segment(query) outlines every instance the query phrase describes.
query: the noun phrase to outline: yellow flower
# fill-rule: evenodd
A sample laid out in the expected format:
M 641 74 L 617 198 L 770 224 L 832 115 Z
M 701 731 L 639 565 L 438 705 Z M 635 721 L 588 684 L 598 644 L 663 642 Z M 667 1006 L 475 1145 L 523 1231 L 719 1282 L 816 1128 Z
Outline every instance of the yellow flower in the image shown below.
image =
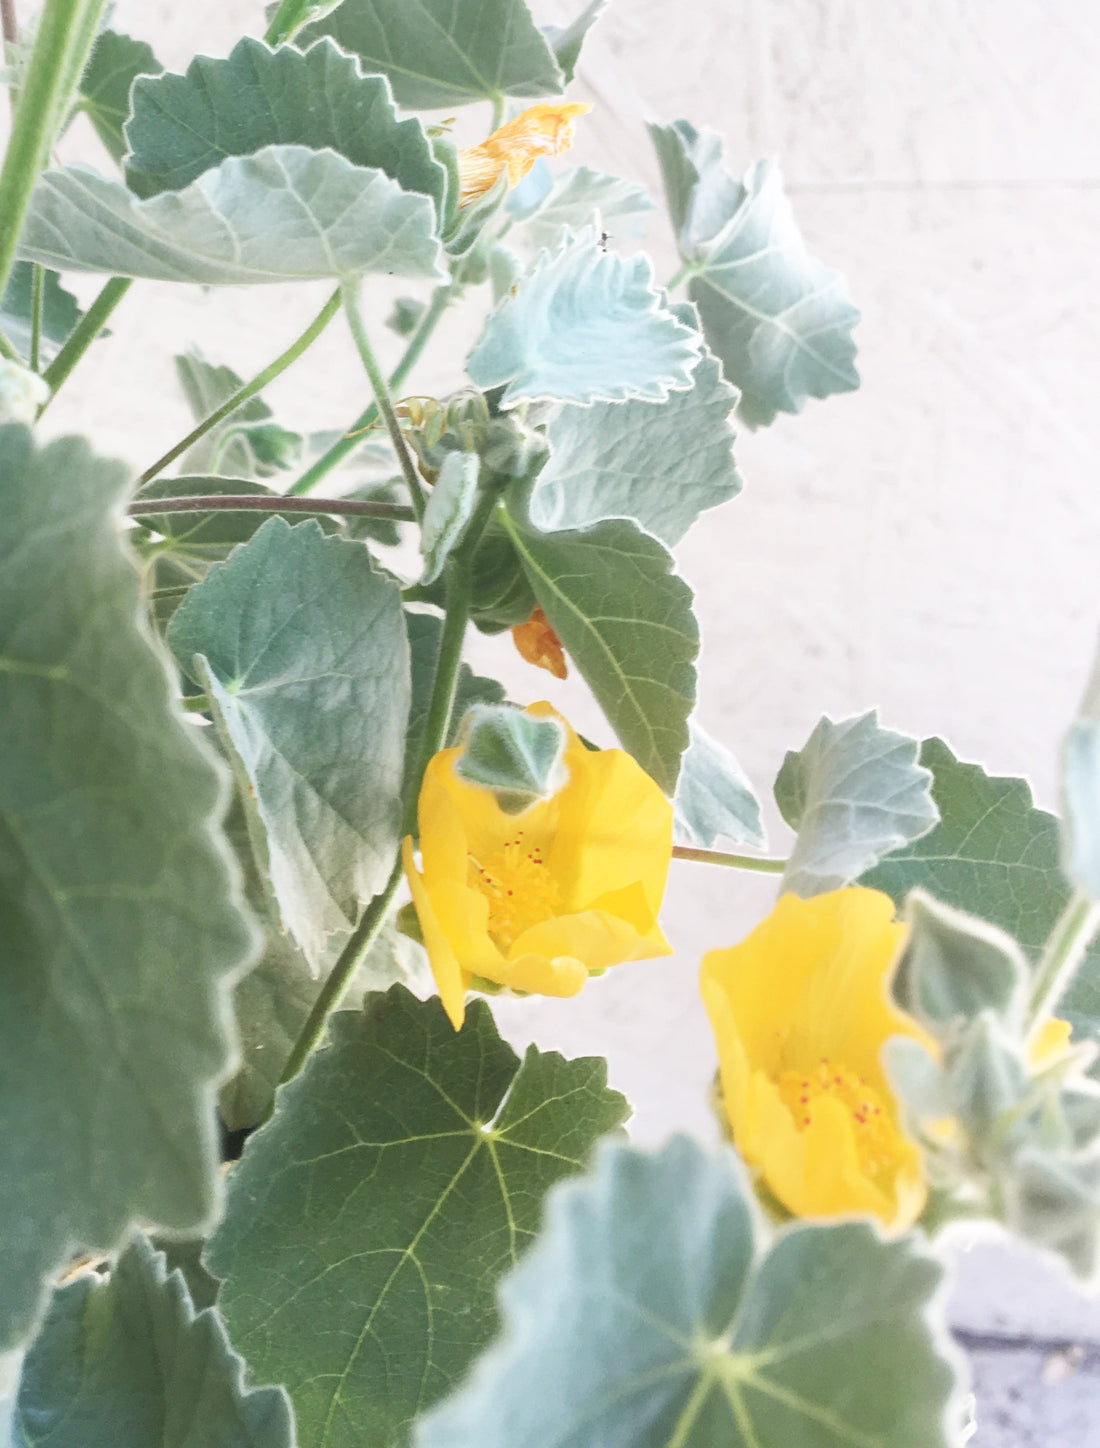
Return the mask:
M 926 1188 L 919 1149 L 900 1129 L 897 1103 L 879 1056 L 888 1037 L 905 1034 L 931 1045 L 920 1026 L 897 1010 L 887 995 L 888 976 L 906 929 L 894 920 L 894 902 L 883 893 L 856 886 L 805 900 L 785 893 L 767 918 L 739 946 L 707 953 L 701 971 L 702 994 L 717 1040 L 724 1098 L 734 1142 L 748 1165 L 758 1171 L 772 1195 L 797 1216 L 871 1213 L 893 1231 L 910 1227 L 924 1206 Z
M 461 190 L 459 206 L 464 207 L 488 192 L 506 167 L 513 187 L 528 173 L 541 156 L 559 155 L 572 146 L 577 118 L 593 109 L 588 103 L 566 103 L 558 105 L 540 104 L 529 108 L 496 130 L 482 144 L 461 150 L 458 157 Z
M 443 1004 L 456 1030 L 463 1024 L 466 992 L 474 976 L 525 992 L 567 997 L 580 991 L 590 973 L 621 962 L 670 954 L 671 950 L 657 922 L 671 856 L 672 808 L 658 787 L 630 755 L 617 749 L 589 751 L 562 719 L 566 734 L 566 782 L 555 794 L 518 815 L 504 813 L 490 790 L 464 781 L 454 770 L 459 747 L 436 753 L 425 772 L 418 805 L 422 872 L 415 869 L 412 838 L 405 839 L 403 858 L 428 955 Z M 525 711 L 534 717 L 561 717 L 542 702 Z
M 557 679 L 564 680 L 569 674 L 564 652 L 561 642 L 541 607 L 536 606 L 528 620 L 511 628 L 513 641 L 522 658 L 529 663 L 547 670 Z

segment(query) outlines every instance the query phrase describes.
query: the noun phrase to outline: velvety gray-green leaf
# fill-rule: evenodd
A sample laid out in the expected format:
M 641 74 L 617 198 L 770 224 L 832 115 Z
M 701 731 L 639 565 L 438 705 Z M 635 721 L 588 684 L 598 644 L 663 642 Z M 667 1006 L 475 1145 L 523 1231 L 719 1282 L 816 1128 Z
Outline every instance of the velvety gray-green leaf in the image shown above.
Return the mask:
M 325 38 L 305 53 L 288 46 L 273 51 L 259 40 L 247 37 L 240 40 L 226 59 L 197 56 L 183 75 L 170 74 L 137 82 L 133 95 L 133 116 L 125 130 L 131 152 L 126 161 L 126 182 L 138 196 L 149 197 L 162 191 L 181 189 L 230 156 L 248 156 L 270 145 L 301 145 L 317 152 L 330 147 L 358 167 L 381 169 L 407 191 L 428 194 L 441 210 L 446 186 L 446 171 L 435 158 L 421 123 L 414 118 L 398 119 L 388 81 L 381 75 L 363 75 L 357 59 L 342 52 L 331 40 Z
M 227 430 L 241 424 L 264 423 L 272 418 L 272 411 L 260 395 L 249 399 L 221 423 L 211 429 L 184 454 L 180 466 L 182 474 L 216 473 L 226 477 L 249 478 L 271 474 L 275 469 L 261 470 L 257 457 L 246 438 L 238 433 L 227 438 Z M 196 423 L 202 421 L 244 386 L 244 380 L 230 367 L 209 362 L 197 347 L 174 357 L 176 373 Z
M 405 617 L 410 650 L 412 681 L 412 695 L 409 716 L 404 783 L 403 788 L 407 793 L 418 765 L 440 643 L 443 621 L 434 614 L 406 611 Z M 476 704 L 498 704 L 504 700 L 505 692 L 500 682 L 474 674 L 467 664 L 461 664 L 447 745 L 452 743 L 467 711 Z
M 674 837 L 677 843 L 711 848 L 721 839 L 733 844 L 762 848 L 766 842 L 762 824 L 760 804 L 746 776 L 734 756 L 692 720 L 689 724 L 689 746 L 683 758 L 674 801 Z
M 1013 938 L 975 917 L 949 907 L 918 889 L 908 894 L 904 915 L 910 930 L 892 979 L 892 994 L 901 1008 L 939 1036 L 989 1009 L 1011 1025 L 1022 1028 L 1029 967 Z
M 567 235 L 554 252 L 542 251 L 524 276 L 489 314 L 481 337 L 467 360 L 467 374 L 481 389 L 507 385 L 500 402 L 506 408 L 525 400 L 553 400 L 585 404 L 639 397 L 662 403 L 671 392 L 690 389 L 701 348 L 700 334 L 667 309 L 653 286 L 650 259 L 641 252 L 629 258 L 602 249 L 594 230 Z
M 319 277 L 341 278 L 375 274 L 442 279 L 434 206 L 428 197 L 405 192 L 383 171 L 355 166 L 339 154 L 289 145 L 268 147 L 252 156 L 230 158 L 181 190 L 139 200 L 123 186 L 79 165 L 45 172 L 35 191 L 20 245 L 20 256 L 60 269 L 212 285 L 253 284 Z
M 808 399 L 856 389 L 859 384 L 852 331 L 860 314 L 847 298 L 842 279 L 810 254 L 785 196 L 779 167 L 772 161 L 754 162 L 740 184 L 724 169 L 719 138 L 682 121 L 649 128 L 661 162 L 669 205 L 683 257 L 690 268 L 690 297 L 697 304 L 708 343 L 722 362 L 726 375 L 742 392 L 741 416 L 752 425 L 769 424 L 779 411 L 799 412 Z
M 99 33 L 80 81 L 78 105 L 88 116 L 100 140 L 115 161 L 120 162 L 126 150 L 124 126 L 131 110 L 131 88 L 138 76 L 158 75 L 163 68 L 148 44 L 107 28 Z
M 43 1278 L 59 1269 L 73 1249 L 112 1250 L 135 1219 L 184 1231 L 205 1225 L 217 1203 L 213 1091 L 230 1064 L 229 989 L 254 951 L 253 932 L 241 908 L 229 853 L 216 828 L 224 806 L 224 780 L 211 753 L 172 703 L 168 670 L 140 620 L 137 575 L 122 543 L 119 513 L 129 480 L 123 466 L 96 458 L 82 439 L 62 439 L 38 449 L 26 428 L 0 428 L 0 927 L 4 942 L 0 1000 L 0 1219 L 5 1225 L 0 1267 L 0 1348 L 20 1340 L 38 1313 Z
M 461 731 L 461 748 L 453 764 L 457 777 L 492 792 L 502 810 L 509 814 L 520 814 L 540 800 L 548 799 L 562 788 L 569 775 L 562 762 L 567 740 L 564 727 L 556 717 L 537 718 L 512 705 L 481 705 L 470 712 Z
M 598 226 L 616 240 L 638 237 L 645 229 L 644 218 L 656 208 L 644 189 L 636 183 L 582 166 L 571 168 L 554 177 L 542 159 L 524 181 L 511 192 L 507 210 L 523 223 L 522 234 L 538 247 L 555 247 L 561 240 L 564 229 Z
M 510 519 L 511 535 L 538 601 L 569 656 L 582 673 L 623 744 L 669 796 L 674 794 L 681 758 L 689 744 L 688 719 L 694 707 L 699 636 L 690 587 L 673 571 L 674 559 L 664 546 L 627 519 L 612 519 L 583 530 L 545 534 Z
M 15 262 L 8 284 L 0 301 L 0 329 L 25 359 L 29 358 L 31 348 L 33 267 L 29 262 Z M 58 272 L 46 269 L 44 276 L 42 295 L 42 315 L 40 339 L 40 360 L 51 360 L 83 314 L 75 297 L 61 286 Z
M 295 1436 L 290 1403 L 281 1387 L 246 1387 L 244 1361 L 233 1351 L 218 1313 L 210 1308 L 196 1313 L 183 1276 L 168 1269 L 164 1258 L 140 1232 L 105 1278 L 91 1272 L 55 1292 L 42 1329 L 27 1354 L 16 1407 L 15 1446 L 23 1448 L 197 1448 L 295 1448 Z
M 530 501 L 530 520 L 543 531 L 576 528 L 610 517 L 630 517 L 669 546 L 676 545 L 703 511 L 736 496 L 743 484 L 733 458 L 734 431 L 728 419 L 739 395 L 724 379 L 716 359 L 706 350 L 695 369 L 690 390 L 671 393 L 662 405 L 639 400 L 582 407 L 563 405 L 546 428 L 553 453 L 538 477 Z M 673 307 L 674 314 L 689 327 L 697 320 L 692 306 Z
M 416 110 L 448 107 L 506 96 L 535 98 L 562 92 L 563 76 L 549 44 L 535 24 L 524 0 L 346 0 L 332 14 L 302 31 L 297 43 L 307 45 L 320 35 L 331 35 L 343 49 L 359 55 L 366 70 L 388 76 L 399 104 Z
M 1067 872 L 1074 881 L 1094 899 L 1100 899 L 1100 662 L 1098 662 L 1088 683 L 1078 718 L 1069 731 L 1062 750 L 1063 850 Z
M 939 818 L 931 793 L 932 775 L 917 763 L 919 742 L 879 726 L 875 710 L 837 724 L 823 716 L 800 752 L 789 751 L 775 783 L 775 796 L 785 820 L 799 833 L 783 877 L 783 887 L 805 897 L 847 885 L 889 852 L 930 832 Z
M 425 568 L 420 582 L 425 585 L 431 584 L 441 576 L 449 556 L 460 541 L 473 513 L 477 497 L 480 460 L 477 452 L 450 452 L 445 459 L 429 497 L 422 522 L 420 545 Z
M 719 1448 L 958 1448 L 959 1390 L 942 1320 L 940 1265 L 912 1238 L 886 1243 L 867 1222 L 790 1227 L 769 1241 L 754 1220 L 748 1183 L 732 1151 L 711 1154 L 682 1136 L 653 1156 L 616 1144 L 602 1149 L 594 1173 L 553 1193 L 541 1238 L 501 1287 L 504 1332 L 456 1393 L 424 1418 L 416 1440 L 421 1448 Z
M 921 764 L 933 772 L 932 795 L 941 823 L 921 839 L 890 855 L 859 882 L 888 892 L 900 905 L 910 889 L 918 885 L 942 902 L 970 912 L 1000 927 L 1017 940 L 1034 963 L 1072 894 L 1060 865 L 1059 823 L 1054 816 L 1034 806 L 1028 784 L 1024 779 L 988 775 L 980 765 L 960 762 L 942 740 L 926 739 L 921 750 Z M 1089 1035 L 1100 1040 L 1100 948 L 1092 947 L 1059 1010 Z
M 579 13 L 574 20 L 564 27 L 550 26 L 543 27 L 543 32 L 553 51 L 567 84 L 572 82 L 583 45 L 589 31 L 605 10 L 611 0 L 590 0 L 589 4 Z
M 199 655 L 212 703 L 248 785 L 246 792 L 262 828 L 261 873 L 269 875 L 284 924 L 316 969 L 324 956 L 326 935 L 353 927 L 362 905 L 383 887 L 395 857 L 400 821 L 399 787 L 409 702 L 409 661 L 397 584 L 376 570 L 364 545 L 324 534 L 315 521 L 292 527 L 273 517 L 190 592 L 169 625 L 169 643 L 186 670 Z
M 437 999 L 421 1003 L 397 986 L 385 996 L 371 996 L 365 1013 L 339 1013 L 330 1020 L 330 1045 L 312 1056 L 301 1076 L 281 1091 L 274 1118 L 251 1138 L 230 1182 L 226 1215 L 207 1251 L 210 1268 L 224 1280 L 219 1299 L 233 1342 L 258 1378 L 285 1383 L 294 1403 L 300 1440 L 319 1448 L 376 1448 L 407 1443 L 413 1417 L 453 1386 L 496 1330 L 495 1286 L 538 1229 L 543 1196 L 553 1183 L 583 1167 L 597 1138 L 623 1122 L 626 1103 L 607 1087 L 604 1061 L 570 1060 L 530 1048 L 522 1065 L 498 1035 L 483 1001 L 470 1006 L 463 1031 L 455 1033 Z

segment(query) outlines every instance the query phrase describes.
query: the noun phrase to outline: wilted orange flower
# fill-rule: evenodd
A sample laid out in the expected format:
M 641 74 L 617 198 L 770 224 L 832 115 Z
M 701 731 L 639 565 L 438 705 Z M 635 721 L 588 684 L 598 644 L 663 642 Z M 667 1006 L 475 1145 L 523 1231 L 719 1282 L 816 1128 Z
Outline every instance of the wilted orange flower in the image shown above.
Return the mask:
M 530 617 L 525 623 L 514 626 L 511 631 L 516 648 L 525 661 L 548 671 L 557 679 L 565 679 L 568 674 L 566 659 L 560 640 L 541 607 L 536 606 Z
M 572 146 L 577 118 L 592 109 L 589 103 L 566 103 L 558 105 L 539 104 L 527 109 L 492 133 L 482 144 L 459 151 L 458 159 L 461 188 L 459 207 L 469 205 L 491 189 L 506 167 L 510 184 L 515 185 L 528 173 L 541 156 L 559 155 Z

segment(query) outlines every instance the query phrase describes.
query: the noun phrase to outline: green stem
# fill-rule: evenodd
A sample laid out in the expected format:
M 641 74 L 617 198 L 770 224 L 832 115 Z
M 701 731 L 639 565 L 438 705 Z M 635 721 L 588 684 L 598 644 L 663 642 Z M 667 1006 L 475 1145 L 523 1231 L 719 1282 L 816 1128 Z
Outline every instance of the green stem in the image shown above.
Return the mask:
M 292 498 L 282 495 L 226 495 L 212 494 L 136 500 L 127 507 L 127 514 L 132 517 L 192 512 L 253 511 L 274 513 L 297 512 L 308 514 L 329 514 L 339 516 L 362 516 L 409 522 L 414 520 L 413 511 L 404 505 L 348 499 Z
M 448 283 L 437 289 L 389 380 L 390 391 L 398 392 L 421 355 L 439 320 L 451 302 L 461 295 L 462 287 Z M 378 407 L 372 403 L 352 424 L 348 431 L 310 466 L 296 481 L 288 491 L 293 495 L 306 495 L 331 471 L 361 443 L 360 434 L 372 425 L 378 418 Z
M 681 846 L 674 846 L 672 850 L 673 858 L 703 863 L 725 866 L 755 872 L 774 874 L 782 874 L 788 863 L 785 859 L 774 859 Z
M 390 435 L 391 442 L 400 465 L 417 519 L 422 521 L 425 505 L 424 491 L 395 412 L 389 388 L 371 346 L 359 303 L 359 282 L 355 280 L 345 282 L 341 288 L 344 308 L 352 334 L 372 387 L 379 411 Z
M 23 359 L 17 350 L 4 333 L 0 329 L 0 355 L 5 357 L 10 361 L 14 362 L 21 366 L 24 365 Z
M 669 281 L 665 285 L 664 290 L 671 293 L 679 286 L 696 274 L 696 268 L 694 264 L 689 262 L 684 262 Z
M 46 0 L 0 175 L 0 296 L 7 286 L 33 192 L 90 50 L 105 0 Z
M 1033 1037 L 1040 1031 L 1070 983 L 1100 925 L 1100 904 L 1082 891 L 1077 891 L 1071 898 L 1048 939 L 1034 979 L 1027 1017 L 1028 1035 Z
M 340 306 L 340 289 L 332 294 L 316 317 L 301 335 L 276 359 L 204 419 L 185 437 L 147 469 L 138 480 L 138 487 L 142 486 L 154 478 L 209 431 L 258 393 L 303 354 L 323 331 Z
M 429 759 L 441 748 L 447 736 L 455 696 L 472 589 L 472 558 L 496 502 L 495 490 L 487 489 L 481 496 L 458 551 L 448 563 L 446 611 L 418 766 L 407 800 L 404 833 L 410 831 L 415 820 L 420 781 Z M 329 975 L 293 1047 L 279 1082 L 284 1085 L 298 1074 L 323 1035 L 328 1015 L 339 1005 L 355 973 L 378 936 L 404 872 L 400 855 L 382 892 L 371 900 Z
M 383 890 L 372 898 L 327 978 L 292 1049 L 280 1078 L 279 1085 L 283 1085 L 298 1075 L 310 1055 L 322 1038 L 329 1014 L 340 1004 L 355 973 L 378 937 L 403 875 L 402 861 L 399 854 Z M 269 1119 L 274 1107 L 273 1098 L 264 1119 Z
M 490 130 L 490 134 L 499 129 L 503 122 L 504 111 L 505 107 L 505 98 L 503 94 L 497 93 L 492 97 L 492 112 Z
M 40 358 L 44 284 L 45 270 L 39 263 L 33 263 L 32 268 L 32 280 L 30 305 L 31 317 L 31 328 L 29 366 L 32 371 L 38 372 L 40 368 Z
M 114 277 L 109 279 L 71 333 L 58 353 L 42 375 L 51 389 L 51 396 L 40 411 L 44 411 L 92 344 L 101 333 L 108 318 L 132 284 L 132 278 Z
M 272 48 L 291 40 L 296 32 L 308 22 L 313 5 L 310 0 L 283 0 L 271 21 L 265 36 L 266 43 Z

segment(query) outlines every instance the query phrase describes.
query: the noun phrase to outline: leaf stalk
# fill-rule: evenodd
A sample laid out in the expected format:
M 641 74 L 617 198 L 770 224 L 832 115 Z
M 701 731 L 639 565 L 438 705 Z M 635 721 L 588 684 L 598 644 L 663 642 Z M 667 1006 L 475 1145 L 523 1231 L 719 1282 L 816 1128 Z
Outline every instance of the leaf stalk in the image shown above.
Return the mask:
M 784 859 L 769 858 L 683 846 L 673 846 L 672 857 L 676 859 L 723 866 L 761 873 L 782 874 L 786 868 L 788 861 Z
M 132 285 L 132 278 L 112 277 L 103 287 L 43 374 L 44 379 L 51 389 L 51 395 L 39 410 L 40 417 L 88 349 L 102 332 L 107 320 Z
M 1075 975 L 1100 925 L 1100 904 L 1082 891 L 1075 891 L 1049 937 L 1034 978 L 1027 1016 L 1027 1032 L 1029 1039 L 1034 1039 L 1058 1004 Z
M 276 513 L 291 512 L 369 517 L 407 522 L 415 520 L 413 511 L 405 505 L 350 499 L 294 498 L 284 495 L 228 495 L 212 494 L 136 500 L 128 505 L 127 512 L 130 517 L 192 512 L 253 511 Z

